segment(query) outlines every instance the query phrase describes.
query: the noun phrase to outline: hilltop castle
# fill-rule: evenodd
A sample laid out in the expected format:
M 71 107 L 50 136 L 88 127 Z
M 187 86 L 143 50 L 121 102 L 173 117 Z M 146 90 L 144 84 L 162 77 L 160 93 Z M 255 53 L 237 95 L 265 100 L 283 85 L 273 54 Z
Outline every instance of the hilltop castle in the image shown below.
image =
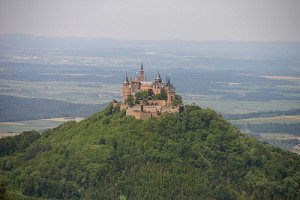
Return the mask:
M 127 73 L 123 82 L 122 92 L 122 96 L 121 109 L 126 109 L 126 115 L 131 115 L 138 119 L 146 119 L 152 116 L 157 117 L 165 112 L 174 113 L 178 112 L 179 108 L 182 103 L 180 95 L 176 95 L 174 86 L 172 85 L 169 77 L 166 77 L 166 81 L 167 82 L 163 83 L 159 70 L 157 73 L 156 77 L 154 81 L 145 81 L 145 74 L 143 64 L 141 64 L 139 76 L 133 77 L 129 80 L 127 75 Z

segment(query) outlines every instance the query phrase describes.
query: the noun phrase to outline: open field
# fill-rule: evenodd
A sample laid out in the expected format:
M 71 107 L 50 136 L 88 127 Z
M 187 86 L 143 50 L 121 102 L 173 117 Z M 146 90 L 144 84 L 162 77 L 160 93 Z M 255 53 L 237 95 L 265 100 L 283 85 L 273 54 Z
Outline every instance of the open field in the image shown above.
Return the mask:
M 300 141 L 300 137 L 298 136 L 293 135 L 284 133 L 260 133 L 260 136 L 267 139 L 278 139 L 282 140 L 297 139 Z
M 42 130 L 56 127 L 63 123 L 72 120 L 76 120 L 74 121 L 78 122 L 84 119 L 82 118 L 51 118 L 53 119 L 48 119 L 30 120 L 26 121 L 8 122 L 0 122 L 0 134 L 7 133 L 5 134 L 10 134 L 10 132 L 17 133 L 19 133 L 23 131 L 36 130 Z
M 87 82 L 83 83 L 73 82 L 34 82 L 10 80 L 0 79 L 0 90 L 2 95 L 10 95 L 19 97 L 34 98 L 41 98 L 50 99 L 61 100 L 72 103 L 98 104 L 109 102 L 114 98 L 119 98 L 121 93 L 120 85 L 114 84 L 93 83 Z
M 244 119 L 234 120 L 230 120 L 231 123 L 236 124 L 240 124 L 251 123 L 255 124 L 264 123 L 300 123 L 300 117 L 299 115 L 291 116 L 287 116 L 284 115 L 280 116 L 260 118 L 252 118 Z
M 73 121 L 80 122 L 82 120 L 84 120 L 84 118 L 79 117 L 73 118 L 69 118 L 59 117 L 61 118 L 57 118 L 43 119 L 44 120 L 48 121 L 63 122 L 67 122 L 71 120 Z
M 0 132 L 0 138 L 5 137 L 9 137 L 14 136 L 20 134 L 20 132 Z
M 281 80 L 296 81 L 300 81 L 300 77 L 290 76 L 261 76 L 261 77 L 273 80 Z
M 300 155 L 300 137 L 298 136 L 293 135 L 284 133 L 260 133 L 260 135 L 263 139 L 269 143 L 279 147 L 287 149 L 295 153 Z
M 300 108 L 300 103 L 299 101 L 295 101 L 279 100 L 267 102 L 251 101 L 224 100 L 220 99 L 221 100 L 208 99 L 210 100 L 204 99 L 195 99 L 197 98 L 189 100 L 184 100 L 185 103 L 190 104 L 194 102 L 200 106 L 206 108 L 208 107 L 214 109 L 219 112 L 221 113 L 236 114 L 244 114 L 252 112 L 273 111 L 284 110 L 288 110 L 292 108 L 296 109 Z

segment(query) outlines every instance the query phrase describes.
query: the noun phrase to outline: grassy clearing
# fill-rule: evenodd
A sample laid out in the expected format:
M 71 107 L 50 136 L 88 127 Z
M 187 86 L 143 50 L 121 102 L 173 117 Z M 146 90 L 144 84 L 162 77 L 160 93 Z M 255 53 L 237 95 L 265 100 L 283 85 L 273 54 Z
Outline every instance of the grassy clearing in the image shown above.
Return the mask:
M 0 138 L 6 137 L 13 136 L 20 134 L 20 132 L 0 132 Z
M 200 99 L 194 98 L 196 99 L 185 100 L 184 103 L 186 104 L 190 104 L 194 102 L 200 106 L 206 108 L 208 107 L 214 109 L 219 112 L 221 113 L 236 114 L 244 114 L 252 112 L 272 111 L 279 110 L 288 110 L 293 108 L 295 109 L 299 109 L 300 107 L 300 102 L 298 101 L 290 101 L 282 100 L 266 102 L 248 101 L 225 100 L 219 99 L 221 100 L 215 99 Z
M 1 95 L 9 95 L 21 97 L 32 98 L 43 98 L 50 99 L 61 100 L 72 103 L 98 104 L 109 102 L 114 98 L 119 97 L 121 93 L 121 88 L 119 84 L 107 84 L 99 82 L 86 82 L 82 83 L 78 82 L 33 82 L 19 81 L 0 79 L 0 84 L 7 87 L 2 87 Z
M 267 139 L 272 139 L 285 140 L 298 139 L 300 142 L 300 137 L 298 136 L 293 135 L 285 133 L 260 133 L 260 136 Z
M 270 117 L 260 118 L 252 118 L 244 119 L 234 120 L 230 120 L 231 123 L 236 124 L 240 124 L 251 123 L 255 124 L 264 123 L 300 123 L 300 115 L 293 116 L 289 116 L 283 115 L 281 116 Z
M 300 155 L 300 137 L 298 136 L 293 135 L 284 133 L 260 133 L 260 136 L 265 140 L 271 144 L 275 145 L 288 150 L 297 154 Z M 297 144 L 295 141 L 296 139 L 298 142 Z
M 41 120 L 37 120 L 19 121 L 11 123 L 3 122 L 0 123 L 0 132 L 6 133 L 10 132 L 14 132 L 18 133 L 23 131 L 36 130 L 41 130 L 51 128 L 53 128 L 63 123 L 63 121 L 59 121 L 49 120 L 39 119 Z M 23 124 L 24 125 L 19 125 L 19 124 Z
M 72 120 L 73 120 L 77 122 L 79 122 L 85 118 L 78 117 L 74 118 L 70 118 L 60 117 L 62 118 L 57 118 L 43 119 L 44 120 L 50 121 L 61 122 L 66 122 Z
M 2 137 L 13 136 L 18 134 L 24 131 L 37 130 L 42 130 L 56 127 L 63 123 L 71 120 L 74 121 L 78 122 L 84 119 L 79 117 L 73 118 L 66 118 L 60 117 L 62 118 L 52 118 L 48 119 L 30 120 L 25 121 L 7 122 L 0 122 L 0 138 Z

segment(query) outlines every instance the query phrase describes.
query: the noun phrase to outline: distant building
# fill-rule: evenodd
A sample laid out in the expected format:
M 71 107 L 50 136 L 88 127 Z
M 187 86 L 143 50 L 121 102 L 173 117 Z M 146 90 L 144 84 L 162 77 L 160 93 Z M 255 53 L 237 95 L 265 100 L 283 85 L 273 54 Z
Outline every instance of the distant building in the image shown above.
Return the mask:
M 138 77 L 132 77 L 129 81 L 127 73 L 123 82 L 122 92 L 122 96 L 121 109 L 126 109 L 126 115 L 131 115 L 138 119 L 146 119 L 152 116 L 157 117 L 162 113 L 166 112 L 173 113 L 179 112 L 180 100 L 176 99 L 177 95 L 176 97 L 175 89 L 171 83 L 170 78 L 166 76 L 166 82 L 163 83 L 159 70 L 154 81 L 145 81 L 145 74 L 143 64 L 141 64 L 140 73 Z

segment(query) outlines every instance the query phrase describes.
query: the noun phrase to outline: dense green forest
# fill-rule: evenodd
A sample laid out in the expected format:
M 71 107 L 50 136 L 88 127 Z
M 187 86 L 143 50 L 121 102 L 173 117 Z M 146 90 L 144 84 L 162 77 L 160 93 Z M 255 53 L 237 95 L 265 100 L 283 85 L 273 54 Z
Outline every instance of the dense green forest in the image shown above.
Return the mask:
M 49 99 L 31 98 L 24 98 L 4 95 L 0 95 L 0 122 L 7 121 L 19 121 L 39 119 L 43 119 L 59 117 L 88 117 L 96 111 L 100 110 L 104 108 L 106 104 L 89 105 L 87 104 L 74 104 L 58 100 Z
M 164 114 L 159 118 L 151 118 L 145 121 L 135 119 L 131 116 L 126 116 L 119 108 L 110 105 L 101 112 L 97 113 L 78 123 L 73 121 L 65 123 L 56 128 L 47 131 L 38 136 L 33 132 L 22 134 L 18 140 L 24 140 L 25 148 L 15 147 L 13 140 L 18 137 L 0 142 L 11 144 L 7 152 L 1 152 L 0 163 L 0 194 L 2 198 L 31 197 L 40 198 L 69 199 L 225 199 L 300 199 L 300 156 L 260 142 L 243 134 L 212 109 L 202 109 L 196 106 L 187 106 L 184 111 L 178 114 Z
M 13 154 L 17 152 L 21 152 L 25 150 L 35 141 L 40 138 L 40 133 L 37 131 L 24 131 L 24 132 L 20 134 L 13 137 L 5 137 L 0 139 L 0 157 L 1 157 Z

